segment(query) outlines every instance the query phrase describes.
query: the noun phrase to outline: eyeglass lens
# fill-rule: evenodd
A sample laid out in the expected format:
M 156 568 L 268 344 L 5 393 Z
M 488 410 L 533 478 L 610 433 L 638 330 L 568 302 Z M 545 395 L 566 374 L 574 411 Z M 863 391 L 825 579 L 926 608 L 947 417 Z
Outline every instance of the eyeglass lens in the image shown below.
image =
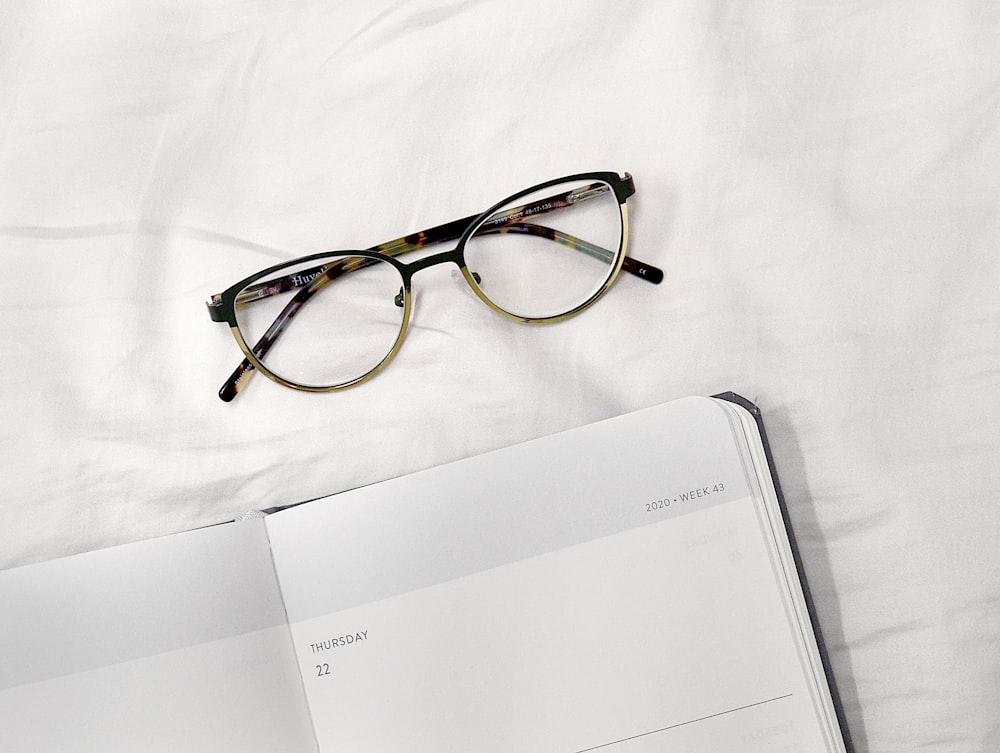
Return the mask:
M 240 333 L 251 349 L 264 339 L 264 347 L 257 349 L 258 358 L 273 373 L 284 379 L 304 386 L 323 387 L 348 383 L 375 369 L 392 351 L 402 331 L 404 311 L 398 300 L 403 283 L 400 272 L 389 262 L 367 257 L 353 257 L 347 253 L 282 269 L 271 276 L 277 279 L 290 279 L 295 287 L 283 293 L 259 297 L 236 305 L 236 316 Z M 258 290 L 266 279 L 252 284 Z M 295 279 L 301 271 L 305 278 Z
M 621 212 L 614 192 L 605 182 L 584 180 L 552 186 L 515 198 L 494 212 L 476 228 L 465 246 L 465 264 L 479 279 L 478 286 L 484 295 L 498 307 L 518 317 L 544 319 L 562 315 L 589 301 L 606 285 L 618 260 L 622 238 Z

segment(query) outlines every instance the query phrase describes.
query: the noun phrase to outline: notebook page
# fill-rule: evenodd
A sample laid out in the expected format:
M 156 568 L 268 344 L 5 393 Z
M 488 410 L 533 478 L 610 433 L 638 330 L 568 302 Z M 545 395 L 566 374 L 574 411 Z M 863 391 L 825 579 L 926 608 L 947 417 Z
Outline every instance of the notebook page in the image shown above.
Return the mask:
M 0 750 L 77 752 L 176 751 L 305 752 L 316 748 L 261 520 L 255 520 L 193 531 L 0 572 Z
M 704 750 L 829 750 L 810 696 L 811 670 L 797 652 L 794 620 L 781 596 L 785 586 L 772 563 L 772 550 L 726 414 L 713 400 L 691 398 L 285 511 L 267 520 L 272 550 L 321 751 L 601 751 Z

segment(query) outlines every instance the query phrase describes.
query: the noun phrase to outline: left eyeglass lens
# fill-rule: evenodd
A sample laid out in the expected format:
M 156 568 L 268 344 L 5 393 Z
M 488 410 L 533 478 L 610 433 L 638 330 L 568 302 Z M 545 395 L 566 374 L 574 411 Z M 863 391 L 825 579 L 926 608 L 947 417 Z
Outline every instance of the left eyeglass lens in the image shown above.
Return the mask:
M 282 379 L 307 387 L 333 387 L 356 381 L 378 367 L 393 351 L 401 337 L 404 322 L 403 281 L 399 270 L 385 259 L 337 254 L 284 268 L 248 285 L 236 298 L 236 319 L 242 338 L 264 366 Z

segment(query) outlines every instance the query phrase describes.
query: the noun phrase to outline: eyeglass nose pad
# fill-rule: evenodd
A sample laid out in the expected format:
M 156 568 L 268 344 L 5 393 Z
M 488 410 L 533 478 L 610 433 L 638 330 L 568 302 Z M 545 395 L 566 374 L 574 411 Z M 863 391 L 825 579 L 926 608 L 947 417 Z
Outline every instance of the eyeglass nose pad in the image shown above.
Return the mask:
M 463 283 L 462 287 L 467 291 L 465 292 L 475 298 L 476 296 L 475 292 L 470 288 L 466 279 L 458 268 L 452 270 L 451 275 L 454 279 Z M 483 278 L 476 272 L 471 270 L 470 274 L 477 284 L 481 284 Z
M 464 281 L 464 277 L 459 269 L 454 269 L 451 273 L 453 279 L 462 280 Z M 477 284 L 481 284 L 482 280 L 481 276 L 478 272 L 470 271 L 470 274 Z
M 404 307 L 404 290 L 401 285 L 397 294 L 394 299 L 394 302 L 397 307 L 402 308 Z

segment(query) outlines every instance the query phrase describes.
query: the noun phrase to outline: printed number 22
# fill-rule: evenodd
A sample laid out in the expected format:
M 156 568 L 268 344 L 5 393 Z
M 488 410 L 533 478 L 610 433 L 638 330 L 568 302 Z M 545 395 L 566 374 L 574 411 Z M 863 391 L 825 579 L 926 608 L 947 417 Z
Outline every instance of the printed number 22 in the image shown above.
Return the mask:
M 321 664 L 315 665 L 317 672 L 317 676 L 319 677 L 330 674 L 330 669 L 328 663 Z

